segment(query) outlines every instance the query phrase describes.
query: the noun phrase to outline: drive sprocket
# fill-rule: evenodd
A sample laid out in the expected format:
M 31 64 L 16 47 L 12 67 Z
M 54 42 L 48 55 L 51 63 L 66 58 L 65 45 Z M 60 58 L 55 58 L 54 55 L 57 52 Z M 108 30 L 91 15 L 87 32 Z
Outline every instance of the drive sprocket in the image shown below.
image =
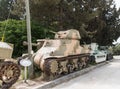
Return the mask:
M 0 79 L 2 82 L 2 87 L 1 85 L 2 89 L 9 89 L 18 79 L 20 75 L 20 69 L 18 64 L 17 66 L 17 64 L 10 61 L 5 61 L 1 63 L 0 64 Z

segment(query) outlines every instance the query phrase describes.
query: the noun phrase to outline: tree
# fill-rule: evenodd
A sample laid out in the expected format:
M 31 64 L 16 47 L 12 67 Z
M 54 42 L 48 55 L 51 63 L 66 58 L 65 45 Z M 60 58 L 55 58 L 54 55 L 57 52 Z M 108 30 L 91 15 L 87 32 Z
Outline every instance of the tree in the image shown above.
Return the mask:
M 80 34 L 82 34 L 82 37 L 84 41 L 95 42 L 99 43 L 101 45 L 105 45 L 109 44 L 109 46 L 112 42 L 112 40 L 118 38 L 119 28 L 119 18 L 118 18 L 120 14 L 119 11 L 116 10 L 115 4 L 113 0 L 51 0 L 30 0 L 31 4 L 30 2 L 31 19 L 36 21 L 40 23 L 40 25 L 43 25 L 44 27 L 56 29 L 56 31 L 59 30 L 64 30 L 73 28 L 79 30 Z M 21 9 L 24 8 L 25 8 L 23 4 L 20 5 L 22 5 L 20 10 L 18 8 L 16 13 L 20 11 L 21 10 L 24 14 L 22 15 L 25 15 L 24 9 L 23 11 Z M 19 2 L 18 4 L 20 3 L 25 3 L 21 1 L 23 0 L 16 0 L 16 3 Z M 84 23 L 85 27 L 82 27 Z M 115 32 L 114 33 L 114 34 L 111 33 Z M 13 10 L 14 12 L 14 9 Z
M 12 8 L 13 0 L 0 0 L 0 21 L 1 21 L 12 18 L 13 19 L 19 19 L 17 15 L 13 15 L 11 12 Z
M 25 0 L 13 0 L 12 5 L 11 14 L 16 15 L 17 15 L 19 19 L 25 19 Z
M 82 23 L 89 21 L 91 18 L 94 18 L 96 16 L 97 13 L 96 13 L 96 11 L 93 11 L 91 10 L 90 12 L 88 8 L 89 8 L 89 3 L 93 3 L 93 1 L 89 1 L 88 3 L 87 1 L 83 1 L 83 0 L 53 0 L 51 1 L 51 0 L 30 0 L 30 8 L 31 8 L 30 10 L 31 10 L 31 18 L 32 18 L 32 20 L 35 20 L 42 23 L 40 23 L 46 26 L 49 27 L 49 26 L 55 26 L 55 27 L 58 27 L 56 29 L 63 28 L 62 30 L 64 29 L 68 29 L 68 28 L 76 28 L 77 29 L 77 28 L 80 28 L 81 25 L 82 25 Z M 23 0 L 16 0 L 16 3 L 15 4 L 17 4 L 18 7 L 17 8 L 18 8 L 17 11 L 19 13 L 20 11 L 24 6 L 21 6 L 21 5 L 23 5 L 22 3 L 24 3 L 22 2 Z M 16 5 L 14 5 L 15 7 L 14 8 L 16 9 Z M 94 4 L 92 4 L 92 7 L 94 6 Z M 18 5 L 18 4 L 21 4 L 21 5 Z M 13 12 L 14 12 L 14 9 L 13 9 Z M 21 6 L 20 8 L 19 6 Z M 23 10 L 22 12 L 24 12 Z M 96 4 L 95 4 L 96 5 Z M 21 8 L 21 9 L 20 9 Z M 20 9 L 20 10 L 19 9 Z
M 113 0 L 110 0 L 105 2 L 105 1 L 105 0 L 103 0 L 104 2 L 103 2 L 101 3 L 102 7 L 99 8 L 99 14 L 96 18 L 92 19 L 89 23 L 88 29 L 91 29 L 88 31 L 94 32 L 94 31 L 97 33 L 92 34 L 92 41 L 94 41 L 100 44 L 101 45 L 111 45 L 113 41 L 113 39 L 116 39 L 120 36 L 117 34 L 120 34 L 120 30 L 118 28 L 120 27 L 119 22 L 120 18 L 119 20 L 119 15 L 120 15 L 119 11 L 117 11 L 115 6 Z

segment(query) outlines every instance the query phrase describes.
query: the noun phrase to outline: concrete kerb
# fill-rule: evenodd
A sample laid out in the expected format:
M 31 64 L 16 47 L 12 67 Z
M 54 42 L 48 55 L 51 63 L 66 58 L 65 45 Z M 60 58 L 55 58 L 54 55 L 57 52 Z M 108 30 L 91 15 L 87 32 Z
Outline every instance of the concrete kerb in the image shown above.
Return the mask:
M 52 81 L 46 83 L 39 86 L 37 87 L 39 88 L 33 88 L 36 89 L 49 89 L 55 86 L 68 81 L 72 79 L 73 78 L 77 77 L 90 71 L 94 69 L 102 66 L 108 63 L 109 62 L 104 62 L 102 63 L 88 67 L 88 68 L 83 69 L 80 71 L 75 72 L 62 77 Z

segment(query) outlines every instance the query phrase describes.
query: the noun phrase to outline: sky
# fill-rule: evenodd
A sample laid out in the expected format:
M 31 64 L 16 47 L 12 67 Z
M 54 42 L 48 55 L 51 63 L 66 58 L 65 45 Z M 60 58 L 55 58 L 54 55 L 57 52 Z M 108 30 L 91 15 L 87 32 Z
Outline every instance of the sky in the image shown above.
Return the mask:
M 117 8 L 119 8 L 120 6 L 120 0 L 114 0 Z

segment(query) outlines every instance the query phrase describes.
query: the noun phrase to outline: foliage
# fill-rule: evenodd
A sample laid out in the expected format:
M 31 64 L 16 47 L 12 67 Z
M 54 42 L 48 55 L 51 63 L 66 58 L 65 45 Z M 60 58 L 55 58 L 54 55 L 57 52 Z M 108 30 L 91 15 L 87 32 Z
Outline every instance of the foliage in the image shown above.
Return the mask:
M 13 55 L 14 57 L 19 56 L 26 51 L 27 51 L 27 46 L 23 46 L 23 41 L 27 41 L 27 35 L 26 26 L 26 22 L 23 20 L 16 20 L 8 19 L 10 20 L 2 21 L 0 23 L 0 34 L 1 38 L 2 36 L 5 31 L 5 40 L 3 41 L 8 42 L 14 44 L 14 50 Z M 35 22 L 32 22 L 32 28 L 31 32 L 32 36 L 32 42 L 36 42 L 37 39 L 39 39 L 47 37 L 51 38 L 54 36 L 49 34 L 52 34 L 48 31 L 51 29 L 46 28 Z
M 102 7 L 99 7 L 99 15 L 88 22 L 89 23 L 88 26 L 87 30 L 89 33 L 89 35 L 91 39 L 91 41 L 96 42 L 100 45 L 111 45 L 113 41 L 113 39 L 116 39 L 120 36 L 117 34 L 120 34 L 120 22 L 119 24 L 120 18 L 119 19 L 120 14 L 120 10 L 117 11 L 114 3 L 113 0 L 110 0 L 108 1 L 103 0 L 101 1 L 101 3 Z M 104 2 L 102 2 L 102 1 L 106 1 Z
M 13 7 L 12 6 L 14 0 L 0 0 L 0 21 L 1 21 L 5 20 L 9 18 L 15 19 L 19 19 L 20 18 L 16 15 L 11 13 Z
M 25 17 L 25 0 L 13 0 L 11 8 L 11 14 L 16 15 L 20 18 L 18 19 L 24 19 Z M 12 19 L 13 19 L 13 18 L 12 17 Z
M 113 54 L 116 55 L 120 55 L 120 44 L 117 45 L 112 48 L 113 50 Z
M 31 15 L 31 19 L 40 23 L 45 27 L 50 28 L 50 27 L 54 28 L 58 30 L 64 30 L 73 28 L 79 30 L 80 33 L 83 39 L 81 40 L 83 41 L 87 42 L 85 43 L 96 42 L 101 45 L 111 45 L 113 40 L 118 38 L 120 33 L 120 27 L 119 20 L 120 10 L 116 10 L 115 4 L 113 0 L 51 0 L 30 0 L 30 7 Z M 22 11 L 25 15 L 25 11 L 23 9 L 26 7 L 21 3 L 25 3 L 24 0 L 14 0 L 16 1 L 13 6 L 13 12 L 17 10 L 18 14 Z M 18 7 L 15 6 L 17 5 Z
M 110 45 L 113 41 L 113 39 L 116 39 L 120 36 L 117 34 L 120 34 L 120 29 L 117 28 L 120 28 L 120 22 L 119 24 L 120 18 L 119 19 L 120 12 L 118 11 L 117 11 L 115 6 L 114 5 L 113 0 L 110 0 L 110 1 L 107 5 L 105 9 L 103 10 L 101 15 L 100 16 L 101 18 L 104 22 L 106 24 L 101 31 L 102 32 L 98 32 L 101 34 L 101 38 L 100 40 L 97 36 L 96 39 L 99 41 L 96 41 L 100 43 L 98 44 L 105 45 Z M 98 36 L 100 37 L 99 34 Z

